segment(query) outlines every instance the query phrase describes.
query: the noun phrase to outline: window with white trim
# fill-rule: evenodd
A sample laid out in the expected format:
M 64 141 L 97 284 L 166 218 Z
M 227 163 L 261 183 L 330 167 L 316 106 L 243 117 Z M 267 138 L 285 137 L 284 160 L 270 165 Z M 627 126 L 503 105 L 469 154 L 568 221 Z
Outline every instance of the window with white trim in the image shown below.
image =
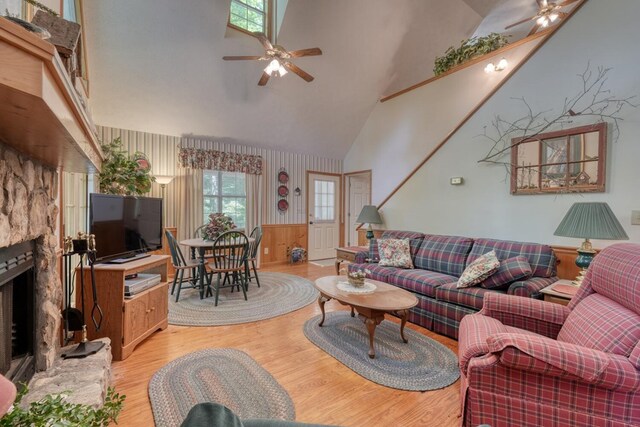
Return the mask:
M 229 20 L 228 25 L 237 29 L 251 33 L 256 32 L 264 33 L 268 36 L 269 27 L 268 22 L 270 0 L 231 0 Z
M 223 213 L 231 217 L 238 228 L 245 228 L 246 224 L 246 195 L 245 174 L 240 172 L 227 172 L 221 171 L 205 170 L 203 173 L 203 205 L 204 223 L 208 222 L 210 213 Z

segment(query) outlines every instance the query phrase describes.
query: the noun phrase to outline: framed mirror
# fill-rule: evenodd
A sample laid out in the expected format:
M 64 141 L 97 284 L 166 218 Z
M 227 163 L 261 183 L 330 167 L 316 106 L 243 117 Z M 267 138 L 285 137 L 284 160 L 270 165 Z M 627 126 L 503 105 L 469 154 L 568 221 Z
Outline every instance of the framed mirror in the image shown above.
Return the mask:
M 531 137 L 518 138 L 512 139 L 511 152 L 511 194 L 533 194 L 583 192 L 605 192 L 605 166 L 607 131 L 607 123 L 598 123 L 590 125 L 541 134 Z

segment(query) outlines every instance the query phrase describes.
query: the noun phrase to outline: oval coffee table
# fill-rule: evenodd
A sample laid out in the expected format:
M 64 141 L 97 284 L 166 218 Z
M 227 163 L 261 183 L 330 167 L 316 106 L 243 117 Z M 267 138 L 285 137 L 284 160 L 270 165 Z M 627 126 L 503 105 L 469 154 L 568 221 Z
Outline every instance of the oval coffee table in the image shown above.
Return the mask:
M 328 276 L 317 279 L 314 286 L 320 293 L 318 301 L 322 314 L 322 319 L 319 324 L 321 328 L 325 319 L 325 303 L 333 298 L 340 303 L 351 307 L 351 314 L 354 318 L 354 309 L 358 312 L 358 316 L 368 328 L 370 349 L 368 354 L 370 358 L 375 358 L 374 339 L 375 329 L 377 325 L 381 323 L 386 313 L 396 315 L 401 319 L 400 334 L 404 343 L 408 342 L 404 335 L 404 330 L 409 310 L 418 304 L 417 298 L 410 292 L 383 282 L 370 279 L 365 279 L 369 283 L 376 284 L 374 293 L 364 294 L 351 293 L 340 290 L 337 286 L 338 282 L 347 282 L 347 276 Z

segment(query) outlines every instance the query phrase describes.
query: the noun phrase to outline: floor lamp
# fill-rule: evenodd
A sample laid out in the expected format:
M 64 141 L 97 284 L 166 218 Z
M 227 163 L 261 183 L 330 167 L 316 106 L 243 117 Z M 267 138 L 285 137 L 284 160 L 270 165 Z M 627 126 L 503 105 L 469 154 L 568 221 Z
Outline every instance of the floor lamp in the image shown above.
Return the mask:
M 165 191 L 166 185 L 170 183 L 174 177 L 169 175 L 158 175 L 154 177 L 156 178 L 156 182 L 160 185 L 161 189 L 161 196 L 163 203 L 163 213 L 162 211 L 163 226 L 166 227 L 166 214 Z

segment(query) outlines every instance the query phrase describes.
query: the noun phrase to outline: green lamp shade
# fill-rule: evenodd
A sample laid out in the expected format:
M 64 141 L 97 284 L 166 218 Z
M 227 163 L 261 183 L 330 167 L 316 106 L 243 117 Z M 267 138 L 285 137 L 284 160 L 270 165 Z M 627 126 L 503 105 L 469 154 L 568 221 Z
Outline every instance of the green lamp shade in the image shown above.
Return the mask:
M 376 206 L 372 205 L 364 205 L 355 223 L 365 224 L 363 223 L 374 224 L 382 224 L 383 222 L 380 216 Z
M 584 202 L 573 204 L 554 233 L 554 235 L 559 236 L 590 239 L 613 240 L 628 240 L 628 236 L 607 203 L 601 202 Z

